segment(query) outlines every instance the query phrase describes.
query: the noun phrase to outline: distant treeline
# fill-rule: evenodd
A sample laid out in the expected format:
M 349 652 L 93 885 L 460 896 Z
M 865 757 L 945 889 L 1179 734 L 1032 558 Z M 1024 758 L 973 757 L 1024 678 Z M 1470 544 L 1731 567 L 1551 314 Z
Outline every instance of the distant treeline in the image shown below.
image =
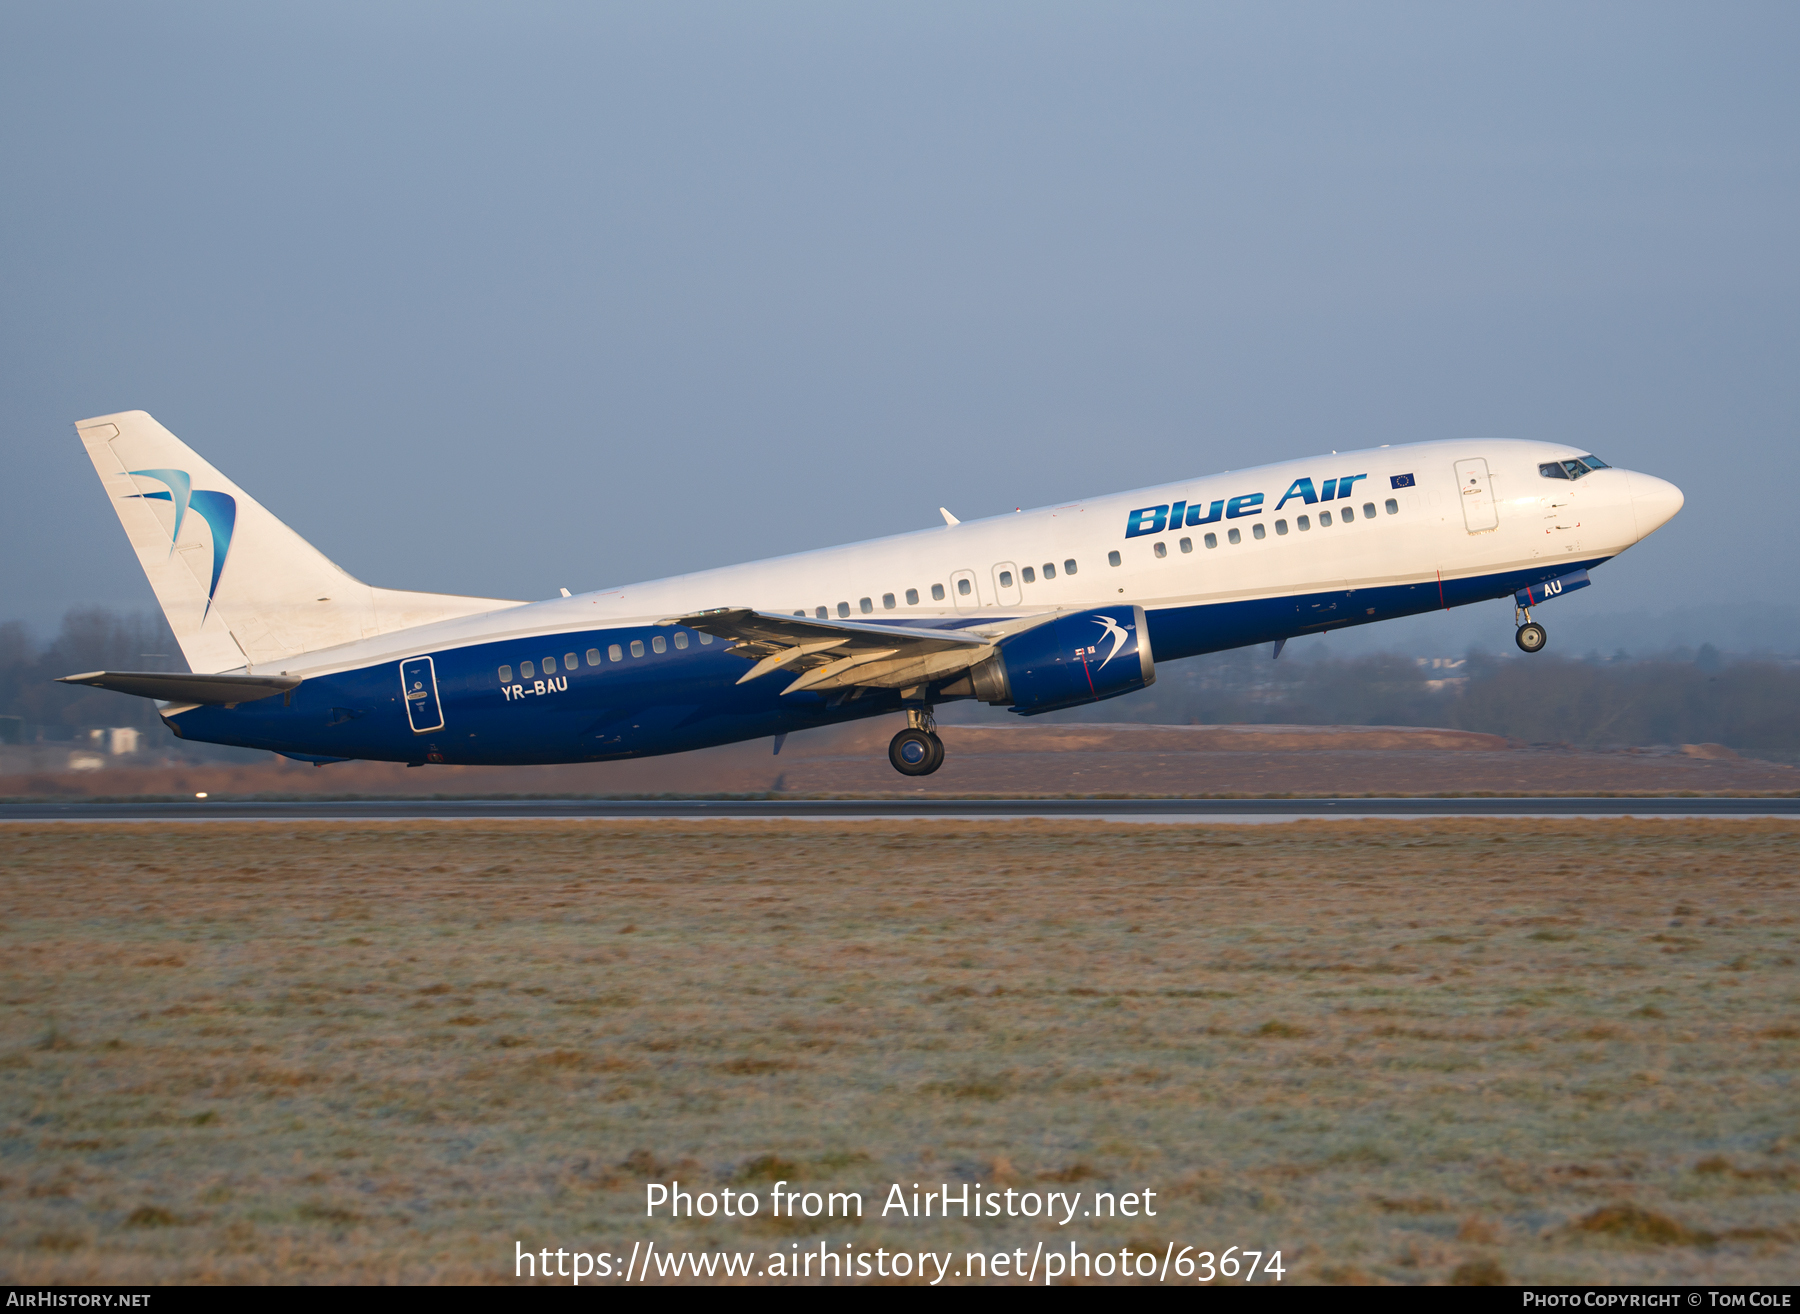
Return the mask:
M 186 665 L 171 631 L 159 613 L 121 615 L 101 608 L 68 612 L 55 639 L 44 645 L 35 644 L 25 624 L 16 621 L 0 623 L 0 717 L 13 718 L 0 726 L 29 740 L 70 738 L 85 728 L 130 725 L 146 732 L 149 744 L 172 738 L 149 700 L 83 687 L 54 683 L 59 676 L 101 670 L 186 670 Z
M 1647 659 L 1473 654 L 1451 662 L 1424 662 L 1393 654 L 1344 659 L 1302 659 L 1292 651 L 1276 662 L 1267 646 L 1158 665 L 1158 680 L 1149 690 L 1049 719 L 1170 723 L 1271 723 L 1440 726 L 1499 734 L 1530 743 L 1566 743 L 1583 748 L 1714 742 L 1754 755 L 1800 761 L 1800 663 L 1723 657 L 1709 646 Z M 129 725 L 148 731 L 147 746 L 173 746 L 148 700 L 54 683 L 57 676 L 92 670 L 185 670 L 172 635 L 160 615 L 83 610 L 68 613 L 55 640 L 37 646 L 22 623 L 0 623 L 0 716 L 27 739 L 66 739 L 89 727 Z M 944 710 L 952 721 L 982 715 L 967 706 Z
M 1711 648 L 1644 659 L 1474 654 L 1451 663 L 1384 654 L 1348 659 L 1272 660 L 1267 646 L 1158 665 L 1156 685 L 1140 693 L 1061 716 L 1063 720 L 1220 724 L 1241 723 L 1439 726 L 1492 733 L 1531 743 L 1561 743 L 1590 748 L 1711 742 L 1775 760 L 1800 760 L 1800 663 L 1726 658 Z

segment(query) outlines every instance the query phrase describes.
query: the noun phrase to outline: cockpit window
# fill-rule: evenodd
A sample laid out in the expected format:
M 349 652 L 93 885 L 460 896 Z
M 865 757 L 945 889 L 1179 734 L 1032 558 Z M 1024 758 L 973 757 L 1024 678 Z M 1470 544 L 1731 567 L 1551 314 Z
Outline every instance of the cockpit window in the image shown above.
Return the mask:
M 1546 478 L 1572 480 L 1578 479 L 1594 470 L 1612 468 L 1596 457 L 1589 454 L 1577 459 L 1546 463 L 1539 465 L 1540 475 Z

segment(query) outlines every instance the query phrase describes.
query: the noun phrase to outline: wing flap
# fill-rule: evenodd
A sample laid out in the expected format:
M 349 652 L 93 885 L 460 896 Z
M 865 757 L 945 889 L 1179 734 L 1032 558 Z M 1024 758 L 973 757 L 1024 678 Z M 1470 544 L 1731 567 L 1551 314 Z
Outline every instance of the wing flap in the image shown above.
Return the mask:
M 848 641 L 844 639 L 832 639 L 798 644 L 784 648 L 779 648 L 757 661 L 755 665 L 738 680 L 736 684 L 743 684 L 791 664 L 814 653 L 824 652 L 841 646 Z
M 762 612 L 746 608 L 721 608 L 660 620 L 661 626 L 679 625 L 728 640 L 730 653 L 754 663 L 739 684 L 784 669 L 798 673 L 783 693 L 857 686 L 903 688 L 963 670 L 989 656 L 999 632 L 1016 627 L 1016 622 L 999 622 L 978 631 L 822 619 Z

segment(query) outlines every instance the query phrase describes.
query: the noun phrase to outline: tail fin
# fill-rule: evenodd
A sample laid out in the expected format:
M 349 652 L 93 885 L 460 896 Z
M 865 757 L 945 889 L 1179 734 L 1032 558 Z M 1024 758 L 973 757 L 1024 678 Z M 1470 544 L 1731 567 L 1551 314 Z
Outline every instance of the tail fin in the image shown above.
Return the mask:
M 214 673 L 269 664 L 305 653 L 440 620 L 521 605 L 514 601 L 371 588 L 348 575 L 143 411 L 131 411 L 77 422 L 77 429 L 193 672 Z

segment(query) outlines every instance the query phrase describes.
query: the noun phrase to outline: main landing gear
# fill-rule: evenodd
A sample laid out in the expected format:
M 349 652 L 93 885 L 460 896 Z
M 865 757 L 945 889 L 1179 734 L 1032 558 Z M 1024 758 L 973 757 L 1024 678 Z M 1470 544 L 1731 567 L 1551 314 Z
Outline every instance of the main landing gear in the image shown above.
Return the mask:
M 889 753 L 891 765 L 901 774 L 911 776 L 924 776 L 935 772 L 943 763 L 945 756 L 944 746 L 935 732 L 935 723 L 929 709 L 907 709 L 908 727 L 896 734 L 890 743 Z
M 1528 608 L 1515 607 L 1515 622 L 1517 626 L 1515 640 L 1518 647 L 1526 653 L 1533 654 L 1542 650 L 1547 644 L 1547 632 L 1542 625 L 1532 620 Z

